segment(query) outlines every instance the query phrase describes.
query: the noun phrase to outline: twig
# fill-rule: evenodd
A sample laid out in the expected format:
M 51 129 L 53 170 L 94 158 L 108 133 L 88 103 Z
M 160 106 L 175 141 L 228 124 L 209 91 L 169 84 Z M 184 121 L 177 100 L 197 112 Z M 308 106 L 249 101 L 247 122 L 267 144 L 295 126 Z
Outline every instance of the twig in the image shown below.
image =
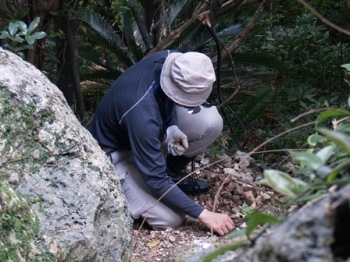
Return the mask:
M 332 121 L 332 125 L 334 130 L 337 128 L 338 124 L 344 121 L 349 119 L 350 117 L 348 116 L 346 117 L 345 117 L 339 120 L 333 119 Z
M 308 4 L 306 1 L 302 0 L 297 0 L 297 2 L 299 2 L 301 4 L 311 12 L 318 18 L 322 21 L 321 22 L 336 30 L 341 33 L 346 34 L 344 35 L 350 36 L 350 32 L 349 31 L 342 28 L 338 26 L 331 22 L 323 16 Z
M 244 159 L 250 156 L 254 153 L 259 149 L 272 141 L 288 133 L 308 126 L 313 125 L 317 122 L 315 121 L 314 121 L 298 126 L 295 127 L 285 131 L 269 139 L 255 148 L 245 156 L 242 158 L 239 164 L 240 165 Z
M 307 123 L 293 128 L 285 131 L 269 139 L 255 148 L 245 156 L 244 155 L 238 164 L 239 167 L 245 159 L 253 154 L 260 148 L 264 146 L 277 138 L 281 137 L 283 135 L 301 128 L 315 124 L 315 120 L 314 122 Z M 215 198 L 216 200 L 221 193 L 223 186 L 220 186 L 215 196 Z M 227 178 L 230 174 L 228 174 L 225 178 L 224 182 L 221 184 L 224 184 Z
M 218 187 L 218 192 L 221 192 L 223 188 L 223 187 L 229 180 L 228 178 L 230 174 L 227 174 L 224 180 L 221 184 L 219 188 Z M 216 194 L 214 198 L 213 208 L 213 212 L 215 212 L 215 208 L 218 203 L 219 199 L 219 194 Z M 213 235 L 213 231 L 211 227 L 211 235 Z
M 328 107 L 327 108 L 315 109 L 310 110 L 301 114 L 290 120 L 292 122 L 294 122 L 305 116 L 310 114 L 322 112 L 323 111 L 333 109 Z

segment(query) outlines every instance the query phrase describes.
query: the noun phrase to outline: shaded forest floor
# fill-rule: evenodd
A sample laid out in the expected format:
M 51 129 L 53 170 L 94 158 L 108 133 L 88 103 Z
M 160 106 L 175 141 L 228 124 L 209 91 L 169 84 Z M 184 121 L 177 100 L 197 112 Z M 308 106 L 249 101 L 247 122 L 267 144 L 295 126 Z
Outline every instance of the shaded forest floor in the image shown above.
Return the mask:
M 229 214 L 235 223 L 235 230 L 240 229 L 245 227 L 245 217 L 252 209 L 258 209 L 273 214 L 279 214 L 284 212 L 281 204 L 284 201 L 269 188 L 260 186 L 254 183 L 263 177 L 260 169 L 255 167 L 254 160 L 243 153 L 237 152 L 236 156 L 217 156 L 217 161 L 210 161 L 206 157 L 197 158 L 192 166 L 188 165 L 188 174 L 194 169 L 194 176 L 207 180 L 211 186 L 211 190 L 207 194 L 193 197 L 191 196 L 193 200 L 210 210 L 215 210 L 219 212 Z M 214 234 L 211 234 L 210 230 L 201 225 L 197 220 L 191 218 L 187 218 L 181 227 L 175 230 L 157 231 L 152 230 L 146 225 L 140 226 L 142 221 L 138 220 L 134 222 L 133 240 L 134 238 L 132 262 L 179 261 L 207 248 L 211 245 L 218 245 L 232 242 L 230 233 L 224 237 L 220 237 Z

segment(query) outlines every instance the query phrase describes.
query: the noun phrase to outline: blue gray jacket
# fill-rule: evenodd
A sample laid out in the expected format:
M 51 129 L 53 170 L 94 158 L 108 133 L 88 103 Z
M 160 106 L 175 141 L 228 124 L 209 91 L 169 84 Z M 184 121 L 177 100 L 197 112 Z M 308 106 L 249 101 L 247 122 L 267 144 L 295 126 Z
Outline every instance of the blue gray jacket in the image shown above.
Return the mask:
M 89 130 L 101 146 L 118 150 L 131 150 L 135 159 L 136 164 L 141 171 L 145 182 L 157 196 L 161 196 L 165 192 L 174 185 L 167 173 L 165 158 L 161 149 L 164 132 L 166 127 L 171 125 L 176 124 L 177 120 L 173 113 L 173 103 L 162 91 L 159 85 L 159 77 L 164 62 L 167 56 L 171 51 L 166 50 L 157 52 L 145 58 L 125 71 L 114 83 L 101 100 L 97 108 Z M 178 211 L 196 218 L 203 211 L 203 207 L 195 203 L 176 186 L 162 200 L 173 207 Z

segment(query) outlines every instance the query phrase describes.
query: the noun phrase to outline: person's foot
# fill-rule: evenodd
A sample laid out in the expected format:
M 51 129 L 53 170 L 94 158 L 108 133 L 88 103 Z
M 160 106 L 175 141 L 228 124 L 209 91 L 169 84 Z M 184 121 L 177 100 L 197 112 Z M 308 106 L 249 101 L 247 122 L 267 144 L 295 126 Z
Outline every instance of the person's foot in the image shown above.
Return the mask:
M 194 196 L 207 193 L 209 191 L 210 187 L 208 183 L 204 180 L 203 179 L 195 178 L 191 176 L 189 176 L 179 183 L 178 182 L 178 187 L 185 193 L 189 195 L 194 195 Z M 186 174 L 181 173 L 181 174 L 176 175 L 172 174 L 169 172 L 171 177 L 174 182 L 175 183 L 176 183 L 182 179 Z
M 188 174 L 184 171 L 189 163 L 192 162 L 192 171 L 194 170 L 193 161 L 194 157 L 176 156 L 168 155 L 166 160 L 167 164 L 167 170 L 169 175 L 176 184 L 178 182 Z M 198 195 L 207 193 L 210 189 L 209 185 L 205 180 L 201 179 L 191 176 L 189 176 L 178 184 L 178 187 L 185 193 L 189 195 Z

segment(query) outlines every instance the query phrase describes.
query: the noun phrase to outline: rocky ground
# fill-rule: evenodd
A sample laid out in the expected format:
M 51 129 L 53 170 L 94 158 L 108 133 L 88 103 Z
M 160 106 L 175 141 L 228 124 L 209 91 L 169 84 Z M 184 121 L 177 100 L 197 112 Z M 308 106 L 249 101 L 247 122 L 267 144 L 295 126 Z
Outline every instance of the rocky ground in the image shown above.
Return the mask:
M 277 198 L 271 189 L 256 185 L 255 182 L 260 179 L 262 175 L 260 170 L 251 168 L 254 161 L 244 153 L 238 152 L 234 157 L 226 156 L 217 156 L 217 160 L 209 161 L 209 159 L 204 157 L 198 158 L 194 163 L 194 175 L 207 180 L 211 186 L 210 192 L 204 195 L 192 197 L 195 201 L 206 207 L 207 209 L 229 214 L 234 221 L 237 230 L 245 227 L 245 214 L 250 210 L 255 208 L 260 209 L 270 209 L 271 213 L 279 212 L 279 210 L 271 210 L 271 208 L 278 209 L 277 205 L 271 205 Z M 219 237 L 211 232 L 194 219 L 188 217 L 185 221 L 183 226 L 176 230 L 155 231 L 142 224 L 142 221 L 135 221 L 133 234 L 134 238 L 133 254 L 132 258 L 132 262 L 180 261 L 194 254 L 211 246 L 224 244 L 232 241 L 230 235 L 223 237 Z M 191 172 L 191 165 L 190 164 L 187 171 Z

